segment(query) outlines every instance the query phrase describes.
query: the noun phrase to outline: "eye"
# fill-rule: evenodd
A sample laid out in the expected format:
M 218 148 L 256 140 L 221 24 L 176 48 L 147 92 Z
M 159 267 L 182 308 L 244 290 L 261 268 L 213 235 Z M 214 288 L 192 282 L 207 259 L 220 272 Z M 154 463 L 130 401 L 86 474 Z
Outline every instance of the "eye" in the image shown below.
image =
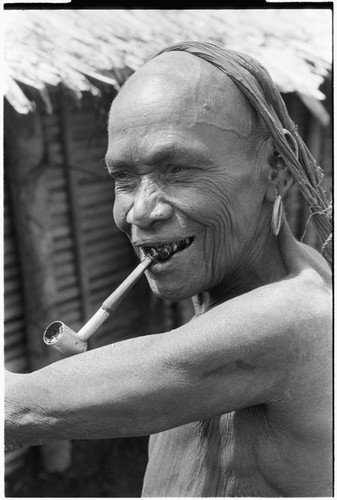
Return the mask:
M 133 177 L 131 173 L 127 171 L 110 171 L 110 174 L 113 179 L 117 182 L 121 182 L 129 180 Z
M 122 171 L 111 171 L 110 174 L 115 184 L 115 188 L 116 190 L 133 189 L 134 186 L 137 181 L 137 180 L 136 176 L 132 173 L 128 171 L 124 170 L 120 170 Z
M 181 166 L 177 165 L 173 165 L 169 167 L 169 172 L 173 174 L 175 174 L 180 173 L 184 171 L 184 168 Z
M 186 166 L 180 165 L 169 165 L 167 169 L 167 173 L 170 175 L 175 176 L 179 176 L 179 178 L 183 176 L 188 176 L 190 168 Z
M 112 176 L 116 181 L 122 181 L 127 179 L 130 178 L 130 174 L 126 172 L 115 172 L 117 173 L 113 173 Z

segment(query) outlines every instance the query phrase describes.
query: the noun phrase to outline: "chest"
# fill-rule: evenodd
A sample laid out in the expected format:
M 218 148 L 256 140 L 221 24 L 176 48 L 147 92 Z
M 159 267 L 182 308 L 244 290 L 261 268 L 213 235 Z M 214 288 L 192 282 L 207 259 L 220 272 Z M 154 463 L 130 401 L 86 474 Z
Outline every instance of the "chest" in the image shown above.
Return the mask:
M 149 452 L 149 462 L 144 483 L 144 496 L 251 496 L 253 490 L 258 489 L 261 496 L 261 487 L 268 496 L 273 496 L 273 492 L 265 482 L 261 474 L 259 464 L 259 454 L 260 440 L 268 431 L 264 416 L 263 410 L 258 408 L 234 412 L 209 420 L 189 424 L 151 437 Z

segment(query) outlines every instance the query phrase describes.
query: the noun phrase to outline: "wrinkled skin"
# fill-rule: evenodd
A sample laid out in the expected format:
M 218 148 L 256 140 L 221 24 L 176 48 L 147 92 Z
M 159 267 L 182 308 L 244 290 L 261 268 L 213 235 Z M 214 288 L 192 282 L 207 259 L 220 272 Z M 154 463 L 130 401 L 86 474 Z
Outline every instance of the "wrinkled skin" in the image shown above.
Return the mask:
M 109 127 L 110 138 L 107 159 L 108 168 L 116 181 L 116 197 L 114 213 L 117 225 L 126 232 L 135 246 L 148 242 L 173 241 L 192 236 L 196 239 L 187 253 L 175 255 L 164 269 L 157 270 L 154 265 L 148 273 L 149 282 L 154 292 L 170 300 L 180 300 L 207 290 L 213 304 L 231 296 L 248 290 L 274 278 L 278 271 L 282 276 L 282 262 L 275 261 L 268 277 L 266 271 L 266 256 L 275 253 L 275 243 L 266 229 L 270 227 L 271 204 L 267 197 L 274 201 L 275 184 L 271 179 L 272 148 L 268 140 L 252 141 L 252 133 L 257 127 L 257 120 L 245 99 L 230 80 L 213 67 L 186 54 L 163 54 L 139 71 L 113 103 Z M 194 78 L 189 78 L 189 72 L 184 71 L 187 64 Z M 168 76 L 166 59 L 172 68 Z M 209 98 L 209 87 L 214 91 L 213 98 Z
M 330 496 L 332 492 L 331 272 L 323 258 L 314 250 L 295 241 L 285 220 L 278 236 L 273 235 L 269 226 L 276 189 L 283 197 L 291 184 L 285 166 L 276 155 L 268 136 L 243 97 L 227 78 L 207 63 L 187 54 L 170 52 L 149 62 L 128 81 L 112 105 L 109 127 L 109 144 L 106 161 L 116 184 L 115 218 L 119 227 L 126 232 L 140 257 L 144 251 L 141 247 L 193 237 L 193 243 L 164 262 L 153 264 L 146 274 L 153 292 L 164 298 L 174 300 L 193 297 L 197 315 L 191 322 L 170 332 L 131 339 L 66 359 L 28 375 L 8 374 L 6 397 L 6 441 L 9 448 L 40 444 L 53 440 L 133 436 L 151 434 L 149 462 L 144 482 L 143 496 L 289 496 L 293 497 Z

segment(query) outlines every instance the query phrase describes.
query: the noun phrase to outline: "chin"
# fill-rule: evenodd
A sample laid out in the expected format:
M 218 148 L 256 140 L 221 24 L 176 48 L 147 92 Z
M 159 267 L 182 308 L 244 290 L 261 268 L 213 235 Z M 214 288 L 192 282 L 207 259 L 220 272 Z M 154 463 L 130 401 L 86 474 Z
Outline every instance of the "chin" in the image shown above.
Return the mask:
M 164 300 L 167 300 L 171 302 L 177 302 L 191 298 L 200 292 L 199 287 L 192 286 L 187 283 L 180 287 L 177 283 L 160 283 L 159 280 L 149 279 L 148 277 L 148 282 L 152 292 L 158 297 Z

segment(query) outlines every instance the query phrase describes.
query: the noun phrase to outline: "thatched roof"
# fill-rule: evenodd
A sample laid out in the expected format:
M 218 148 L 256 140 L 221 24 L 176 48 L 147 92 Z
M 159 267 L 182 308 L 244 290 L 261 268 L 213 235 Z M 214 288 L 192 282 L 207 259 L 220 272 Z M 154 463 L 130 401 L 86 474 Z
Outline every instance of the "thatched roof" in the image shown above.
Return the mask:
M 322 9 L 276 10 L 183 10 L 39 10 L 5 11 L 5 61 L 7 67 L 5 71 L 6 98 L 19 113 L 27 113 L 32 109 L 32 105 L 18 84 L 22 83 L 40 90 L 42 97 L 48 102 L 47 86 L 62 83 L 79 95 L 86 90 L 97 93 L 95 82 L 100 80 L 119 88 L 121 70 L 128 68 L 135 70 L 154 52 L 172 42 L 188 40 L 205 40 L 250 54 L 266 66 L 281 92 L 297 92 L 314 113 L 320 115 L 321 122 L 325 120 L 323 108 L 318 102 L 325 97 L 318 89 L 331 68 L 332 48 L 332 26 L 331 11 Z

